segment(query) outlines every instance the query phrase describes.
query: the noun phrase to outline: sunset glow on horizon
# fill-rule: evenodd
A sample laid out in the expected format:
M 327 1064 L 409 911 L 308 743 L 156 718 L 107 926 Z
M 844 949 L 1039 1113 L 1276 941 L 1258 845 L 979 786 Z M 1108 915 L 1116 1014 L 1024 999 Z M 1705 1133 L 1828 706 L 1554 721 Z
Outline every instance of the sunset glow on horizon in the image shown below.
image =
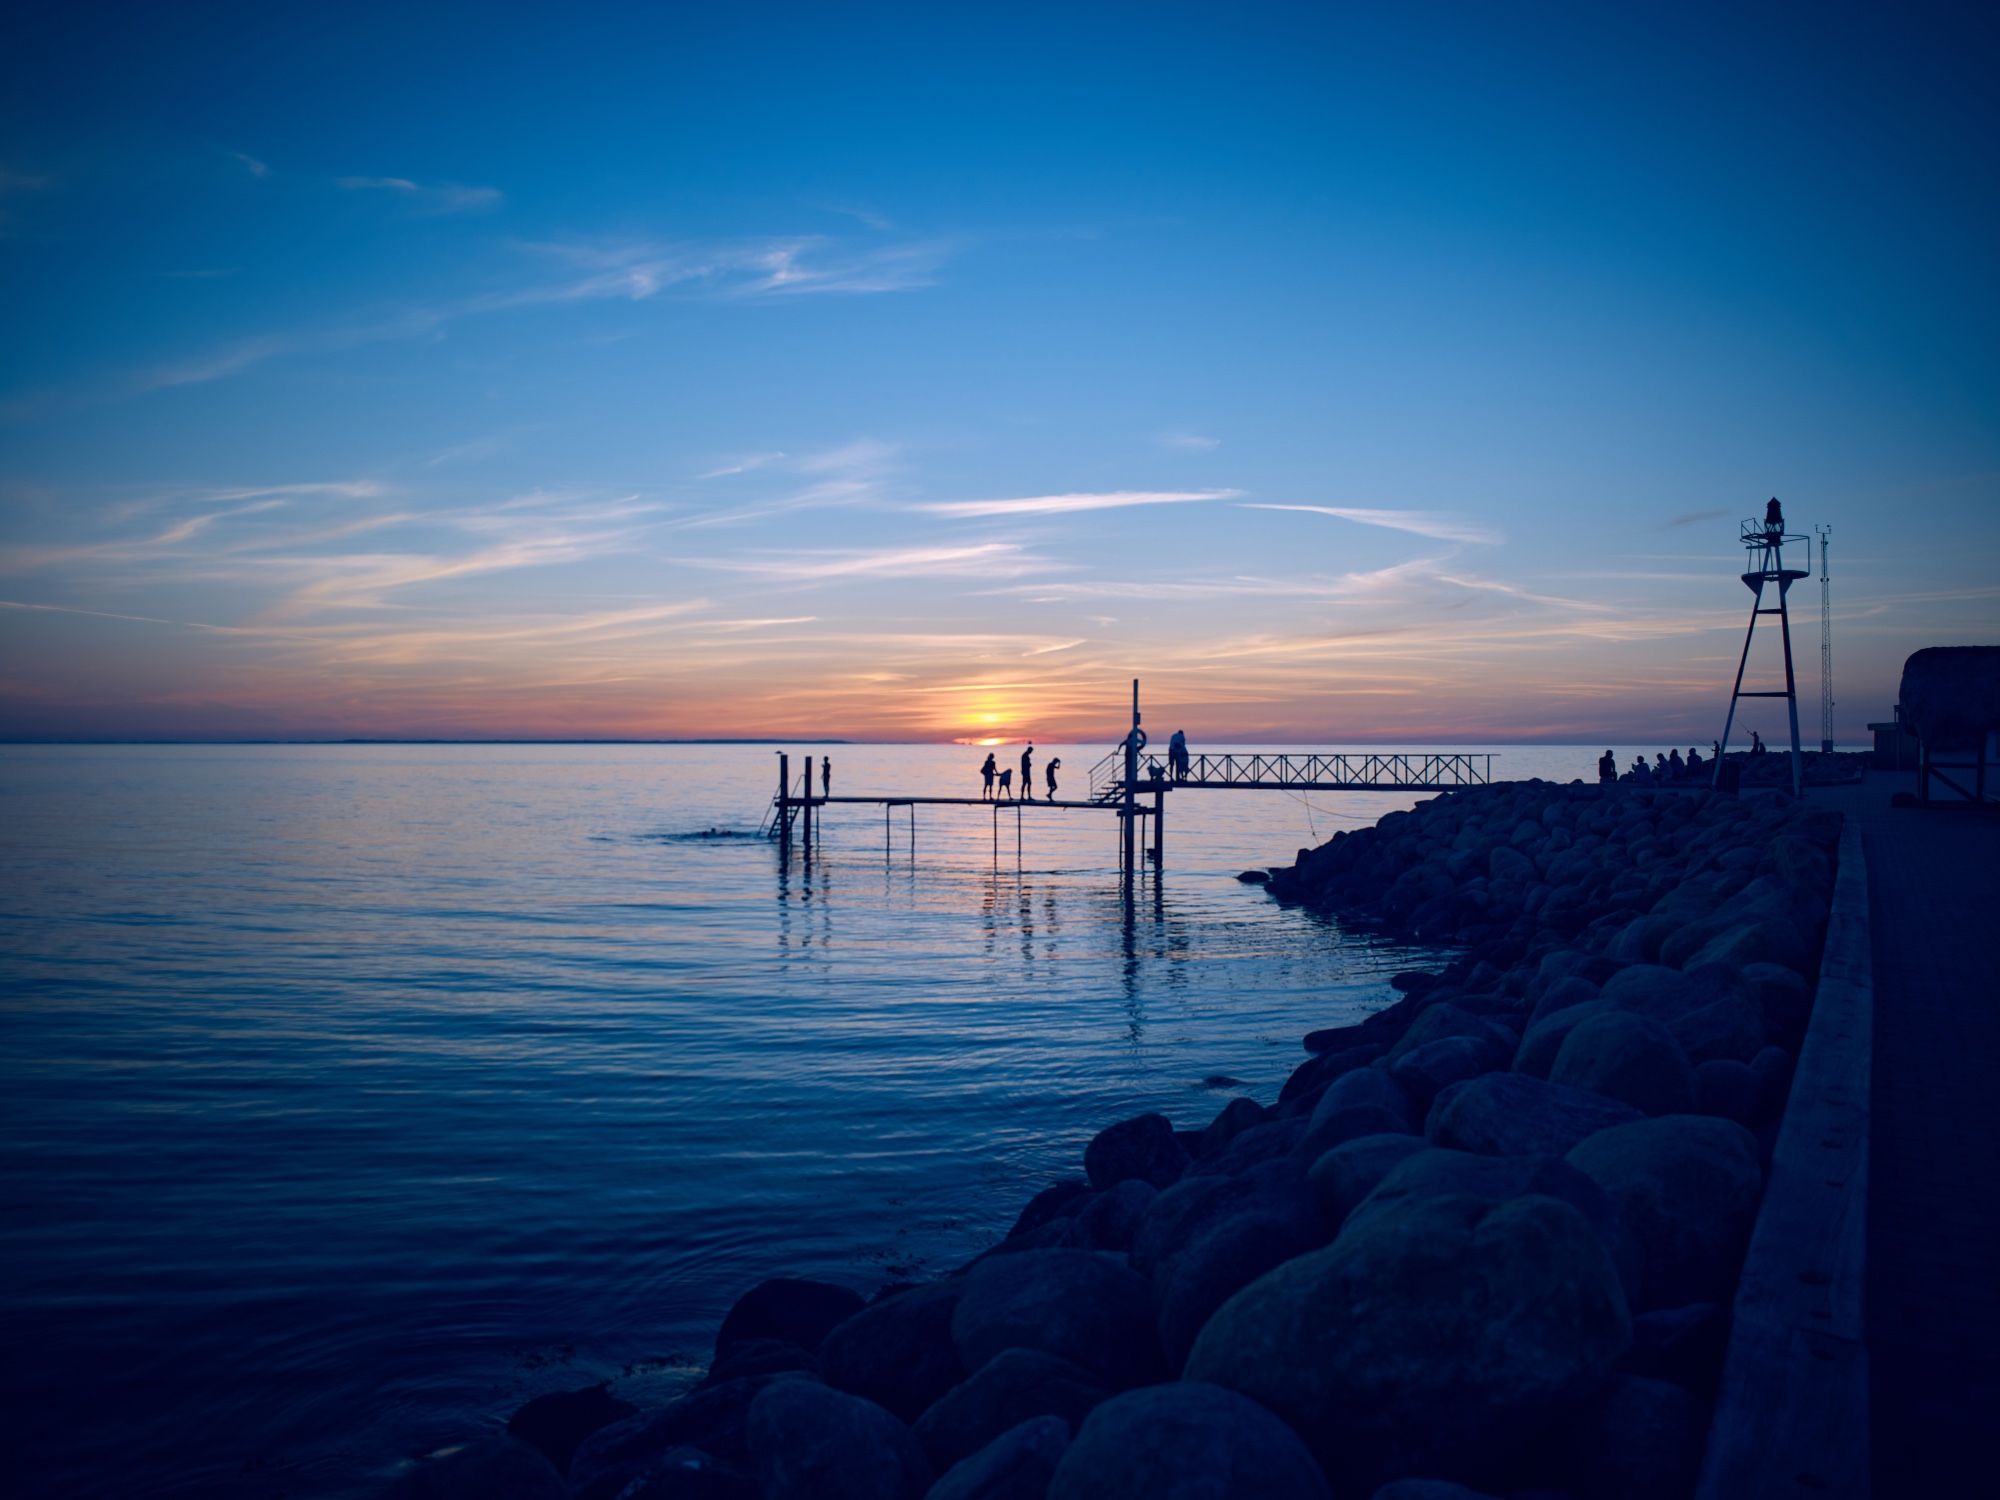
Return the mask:
M 1479 6 L 1450 20 L 1334 12 L 1222 23 L 1205 11 L 1107 9 L 1048 28 L 941 13 L 747 15 L 669 8 L 587 25 L 549 12 L 500 29 L 483 14 L 130 13 L 108 53 L 85 17 L 42 15 L 18 54 L 0 153 L 0 302 L 13 333 L 0 372 L 0 735 L 14 737 L 829 738 L 1007 744 L 1115 739 L 1137 676 L 1149 717 L 1206 743 L 1695 742 L 1718 734 L 1749 606 L 1735 526 L 1778 493 L 1795 531 L 1831 524 L 1838 735 L 1887 716 L 1911 650 L 2000 638 L 1997 211 L 1983 166 L 2000 123 L 1973 64 L 1834 17 L 1807 43 L 1772 21 L 1577 13 L 1555 49 Z M 1818 584 L 1792 593 L 1802 715 L 1817 739 Z M 1782 709 L 1757 705 L 1747 725 L 1775 738 Z M 223 76 L 247 46 L 269 66 Z

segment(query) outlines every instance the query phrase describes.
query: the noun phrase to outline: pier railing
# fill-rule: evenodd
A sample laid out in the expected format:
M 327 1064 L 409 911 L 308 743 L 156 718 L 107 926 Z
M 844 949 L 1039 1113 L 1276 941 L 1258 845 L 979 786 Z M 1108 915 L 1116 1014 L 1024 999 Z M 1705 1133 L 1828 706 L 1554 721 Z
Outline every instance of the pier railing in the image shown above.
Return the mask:
M 1166 758 L 1149 751 L 1140 757 L 1139 780 L 1134 790 L 1149 790 L 1162 783 L 1172 787 L 1302 790 L 1439 790 L 1488 784 L 1491 780 L 1491 753 L 1394 753 L 1253 752 L 1192 755 L 1185 776 L 1171 776 Z M 1123 794 L 1122 750 L 1115 750 L 1090 770 L 1090 794 L 1093 800 L 1110 801 Z

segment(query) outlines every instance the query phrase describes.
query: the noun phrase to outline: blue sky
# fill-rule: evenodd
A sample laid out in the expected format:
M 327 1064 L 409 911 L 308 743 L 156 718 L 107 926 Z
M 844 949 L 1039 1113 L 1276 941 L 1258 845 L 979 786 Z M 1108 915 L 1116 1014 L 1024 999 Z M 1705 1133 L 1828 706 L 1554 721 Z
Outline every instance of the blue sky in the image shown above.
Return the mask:
M 1202 740 L 1711 739 L 1747 619 L 1734 528 L 1777 492 L 1796 526 L 1833 525 L 1840 732 L 1885 715 L 1911 649 L 2000 637 L 2000 251 L 1993 23 L 1964 12 L 1573 7 L 470 7 L 51 7 L 8 23 L 0 96 L 0 734 L 823 735 L 924 738 L 1112 733 L 1125 680 Z M 1799 597 L 1809 738 L 1817 719 L 1817 588 Z

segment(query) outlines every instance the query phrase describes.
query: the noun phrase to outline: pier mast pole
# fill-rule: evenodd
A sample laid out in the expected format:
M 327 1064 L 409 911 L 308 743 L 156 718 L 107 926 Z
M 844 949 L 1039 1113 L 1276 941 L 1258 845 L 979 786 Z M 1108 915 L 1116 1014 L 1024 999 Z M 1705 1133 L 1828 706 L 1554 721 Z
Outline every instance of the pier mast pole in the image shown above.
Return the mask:
M 789 787 L 789 756 L 781 750 L 778 754 L 778 833 L 782 863 L 788 862 L 790 850 L 791 826 Z
M 1142 742 L 1141 719 L 1139 704 L 1139 679 L 1133 679 L 1131 727 L 1125 740 L 1124 781 L 1121 815 L 1122 819 L 1122 869 L 1129 875 L 1135 868 L 1136 785 L 1138 776 L 1138 757 Z

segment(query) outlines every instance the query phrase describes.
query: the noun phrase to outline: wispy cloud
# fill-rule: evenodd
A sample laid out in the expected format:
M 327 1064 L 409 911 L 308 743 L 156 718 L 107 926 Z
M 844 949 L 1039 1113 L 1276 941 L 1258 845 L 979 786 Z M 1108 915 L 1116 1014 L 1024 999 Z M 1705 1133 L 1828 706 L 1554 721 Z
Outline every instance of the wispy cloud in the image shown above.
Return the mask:
M 1050 560 L 1030 555 L 1018 544 L 997 542 L 955 547 L 910 547 L 871 549 L 838 549 L 715 559 L 682 559 L 690 565 L 751 574 L 775 580 L 803 583 L 855 578 L 987 577 L 1019 575 L 1023 571 L 1051 566 Z
M 696 479 L 704 481 L 734 476 L 755 471 L 784 459 L 785 455 L 781 450 L 747 455 L 696 475 Z
M 403 177 L 348 176 L 336 179 L 337 186 L 349 191 L 386 193 L 404 201 L 416 212 L 427 215 L 442 215 L 492 211 L 504 201 L 504 195 L 496 188 L 445 182 L 425 185 Z
M 226 154 L 236 162 L 251 176 L 260 179 L 270 176 L 271 169 L 267 163 L 242 151 L 230 150 Z
M 1230 488 L 1192 491 L 1131 491 L 1066 493 L 1025 497 L 927 503 L 914 508 L 932 514 L 961 518 L 1059 514 L 1143 506 L 1207 502 L 1234 498 L 1242 492 Z
M 1189 432 L 1168 432 L 1160 435 L 1158 441 L 1161 446 L 1171 450 L 1191 452 L 1201 452 L 1214 450 L 1220 446 L 1220 438 Z
M 1477 545 L 1499 544 L 1505 537 L 1496 529 L 1442 512 L 1314 505 L 1308 504 L 1248 503 L 1242 508 L 1319 514 L 1359 524 L 1407 532 L 1435 539 Z
M 1659 530 L 1672 529 L 1722 519 L 1729 513 L 1722 509 L 1710 509 L 1683 513 L 1670 518 L 1661 524 Z

